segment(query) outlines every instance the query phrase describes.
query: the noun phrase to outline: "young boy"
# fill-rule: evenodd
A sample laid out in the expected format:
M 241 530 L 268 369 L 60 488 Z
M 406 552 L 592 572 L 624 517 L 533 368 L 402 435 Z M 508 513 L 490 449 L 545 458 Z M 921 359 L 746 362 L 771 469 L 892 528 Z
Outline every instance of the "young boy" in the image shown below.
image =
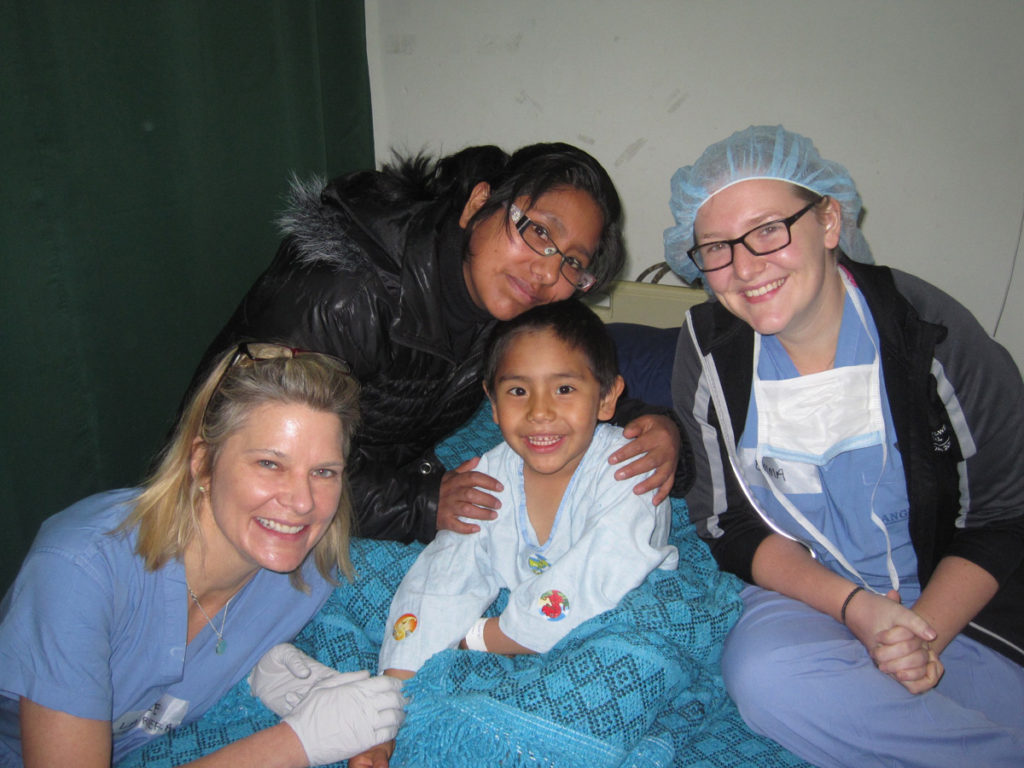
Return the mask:
M 635 495 L 630 484 L 617 483 L 608 469 L 608 455 L 626 443 L 620 428 L 598 423 L 611 417 L 624 382 L 617 372 L 614 344 L 599 318 L 581 302 L 567 301 L 539 307 L 496 327 L 485 364 L 484 387 L 505 442 L 485 454 L 476 469 L 497 478 L 504 486 L 498 518 L 480 523 L 480 532 L 465 535 L 444 530 L 425 548 L 402 581 L 392 603 L 379 668 L 397 677 L 410 678 L 435 652 L 456 647 L 506 654 L 547 652 L 577 625 L 615 606 L 628 591 L 640 585 L 654 568 L 676 568 L 679 553 L 667 543 L 670 521 L 670 502 L 654 506 L 651 493 Z M 509 603 L 500 617 L 480 618 L 504 586 L 510 590 Z

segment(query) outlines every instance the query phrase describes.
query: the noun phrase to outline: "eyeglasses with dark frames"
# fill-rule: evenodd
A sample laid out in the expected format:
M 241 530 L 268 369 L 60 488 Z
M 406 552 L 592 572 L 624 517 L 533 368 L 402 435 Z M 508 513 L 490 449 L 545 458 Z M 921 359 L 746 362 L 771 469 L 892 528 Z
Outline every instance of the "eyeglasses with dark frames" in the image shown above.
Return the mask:
M 789 217 L 763 223 L 734 239 L 710 242 L 697 245 L 687 251 L 687 254 L 701 272 L 706 273 L 726 268 L 734 262 L 734 247 L 740 243 L 754 256 L 765 256 L 783 249 L 791 243 L 791 226 L 812 208 L 827 198 L 823 197 L 811 202 Z
M 509 208 L 509 218 L 527 245 L 537 254 L 544 257 L 558 255 L 561 259 L 559 268 L 560 274 L 578 290 L 585 292 L 592 288 L 598 279 L 577 258 L 564 254 L 555 244 L 546 228 L 531 219 L 513 203 Z

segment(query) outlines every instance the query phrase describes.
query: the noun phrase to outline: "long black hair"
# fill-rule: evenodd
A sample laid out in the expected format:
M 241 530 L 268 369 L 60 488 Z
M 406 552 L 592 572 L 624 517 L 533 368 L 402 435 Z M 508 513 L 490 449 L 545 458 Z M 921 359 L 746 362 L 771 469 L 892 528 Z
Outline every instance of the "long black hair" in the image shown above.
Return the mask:
M 509 227 L 508 206 L 518 198 L 525 197 L 529 204 L 552 189 L 568 187 L 581 190 L 590 195 L 603 214 L 603 229 L 590 268 L 597 280 L 591 291 L 597 292 L 621 271 L 626 258 L 622 235 L 622 210 L 619 196 L 609 175 L 597 160 L 585 151 L 566 143 L 540 143 L 526 146 L 509 155 L 497 146 L 485 145 L 469 147 L 451 155 L 436 159 L 422 153 L 410 156 L 397 155 L 377 173 L 354 174 L 347 185 L 347 194 L 358 186 L 384 203 L 399 205 L 420 201 L 449 200 L 453 211 L 461 211 L 475 186 L 482 181 L 490 185 L 490 197 L 468 223 L 467 236 L 477 224 L 497 212 L 503 211 Z

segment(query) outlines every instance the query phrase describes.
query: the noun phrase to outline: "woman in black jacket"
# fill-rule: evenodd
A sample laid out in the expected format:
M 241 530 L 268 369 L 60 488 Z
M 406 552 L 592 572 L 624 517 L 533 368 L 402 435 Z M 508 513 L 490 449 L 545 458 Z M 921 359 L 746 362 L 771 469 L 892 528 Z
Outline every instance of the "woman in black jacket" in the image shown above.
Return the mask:
M 361 385 L 362 429 L 355 435 L 349 470 L 359 536 L 429 541 L 440 527 L 468 533 L 478 528 L 462 518 L 491 519 L 498 482 L 474 470 L 475 461 L 447 470 L 434 455 L 433 445 L 468 419 L 482 401 L 479 368 L 484 343 L 495 320 L 512 318 L 532 307 L 601 288 L 617 274 L 624 261 L 619 197 L 607 173 L 593 157 L 569 144 L 533 144 L 510 155 L 493 146 L 472 147 L 434 162 L 424 157 L 401 159 L 379 171 L 355 172 L 329 182 L 294 183 L 290 209 L 280 221 L 286 235 L 272 264 L 255 283 L 206 353 L 200 372 L 217 353 L 249 339 L 272 340 L 298 348 L 324 352 L 344 359 Z M 673 484 L 679 450 L 679 433 L 669 416 L 645 413 L 627 423 L 627 435 L 637 438 L 615 458 L 620 462 L 638 456 L 616 472 L 620 480 L 655 470 L 637 485 L 637 493 L 655 490 L 660 501 Z M 620 412 L 619 424 L 630 418 Z

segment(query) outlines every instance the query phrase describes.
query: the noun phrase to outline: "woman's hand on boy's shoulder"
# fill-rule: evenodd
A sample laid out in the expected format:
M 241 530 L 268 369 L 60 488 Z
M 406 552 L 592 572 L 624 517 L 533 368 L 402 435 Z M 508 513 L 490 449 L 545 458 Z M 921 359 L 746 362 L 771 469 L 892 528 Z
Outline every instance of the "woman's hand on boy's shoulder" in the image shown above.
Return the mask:
M 631 441 L 617 450 L 608 458 L 612 465 L 629 462 L 615 471 L 615 479 L 626 480 L 653 470 L 653 473 L 635 486 L 634 492 L 639 495 L 656 490 L 653 501 L 656 505 L 667 498 L 675 482 L 681 442 L 680 432 L 675 422 L 667 415 L 648 414 L 637 417 L 624 427 L 623 435 Z
M 437 514 L 437 530 L 449 530 L 464 534 L 479 532 L 479 526 L 465 522 L 462 518 L 468 518 L 480 520 L 493 520 L 498 515 L 496 511 L 501 505 L 499 499 L 487 491 L 499 492 L 503 490 L 503 485 L 497 480 L 489 475 L 474 470 L 480 461 L 480 457 L 473 457 L 452 470 L 445 473 L 441 481 Z

